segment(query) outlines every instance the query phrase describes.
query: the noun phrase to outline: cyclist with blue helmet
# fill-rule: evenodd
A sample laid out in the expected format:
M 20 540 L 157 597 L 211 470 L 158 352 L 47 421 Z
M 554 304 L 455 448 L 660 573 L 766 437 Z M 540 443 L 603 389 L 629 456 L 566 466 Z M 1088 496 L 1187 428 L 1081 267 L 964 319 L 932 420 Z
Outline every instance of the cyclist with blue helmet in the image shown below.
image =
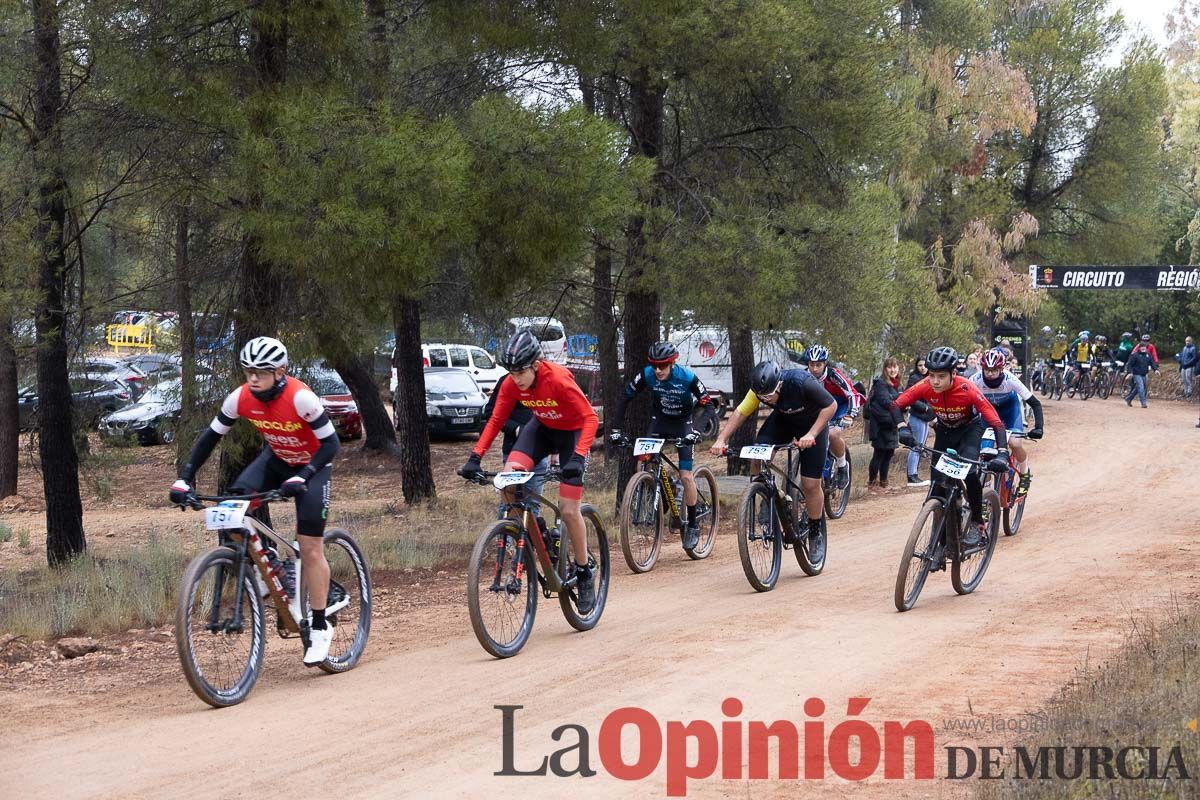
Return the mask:
M 845 488 L 849 480 L 849 472 L 846 450 L 847 446 L 842 433 L 843 428 L 848 427 L 858 418 L 865 401 L 848 377 L 838 369 L 828 363 L 830 355 L 828 348 L 815 343 L 806 350 L 801 360 L 806 364 L 810 373 L 819 381 L 835 400 L 837 408 L 830 423 L 829 436 L 829 450 L 836 462 L 836 488 Z

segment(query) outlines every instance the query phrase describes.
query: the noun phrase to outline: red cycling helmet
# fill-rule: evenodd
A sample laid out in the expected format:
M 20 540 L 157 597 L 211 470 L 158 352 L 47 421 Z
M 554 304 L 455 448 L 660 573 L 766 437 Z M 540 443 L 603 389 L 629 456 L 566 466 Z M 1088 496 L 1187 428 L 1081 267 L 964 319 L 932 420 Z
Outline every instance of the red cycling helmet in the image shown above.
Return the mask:
M 1003 351 L 997 348 L 988 351 L 983 354 L 981 361 L 981 368 L 991 370 L 1003 370 L 1006 364 L 1006 357 Z

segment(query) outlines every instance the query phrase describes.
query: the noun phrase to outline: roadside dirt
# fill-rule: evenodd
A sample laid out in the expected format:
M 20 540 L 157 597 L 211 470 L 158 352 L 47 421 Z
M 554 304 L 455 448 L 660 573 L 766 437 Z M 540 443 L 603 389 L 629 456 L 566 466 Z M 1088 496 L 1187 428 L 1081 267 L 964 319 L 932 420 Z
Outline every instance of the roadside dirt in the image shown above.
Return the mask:
M 614 577 L 604 618 L 595 630 L 580 635 L 568 627 L 554 602 L 542 602 L 530 642 L 518 657 L 498 662 L 481 651 L 470 630 L 461 571 L 415 577 L 383 588 L 367 655 L 358 670 L 336 677 L 302 669 L 296 643 L 272 640 L 262 678 L 247 703 L 213 712 L 192 695 L 175 664 L 172 638 L 160 631 L 135 631 L 78 660 L 0 667 L 0 699 L 8 733 L 0 753 L 0 797 L 244 797 L 301 783 L 300 795 L 336 792 L 345 797 L 476 797 L 506 791 L 570 792 L 573 797 L 664 797 L 665 760 L 643 781 L 616 781 L 599 763 L 597 741 L 604 717 L 624 705 L 645 708 L 660 722 L 705 720 L 719 727 L 723 699 L 736 696 L 746 708 L 737 720 L 806 722 L 805 699 L 822 698 L 826 734 L 846 716 L 849 697 L 872 698 L 860 717 L 881 731 L 883 721 L 927 720 L 936 731 L 938 776 L 945 776 L 943 746 L 1005 744 L 1012 735 L 955 731 L 950 720 L 1020 716 L 1035 711 L 1084 665 L 1095 665 L 1123 641 L 1131 621 L 1200 597 L 1199 545 L 1193 533 L 1194 475 L 1200 444 L 1192 407 L 1167 402 L 1133 410 L 1116 400 L 1050 403 L 1047 410 L 1048 439 L 1034 447 L 1035 480 L 1021 535 L 1002 540 L 982 586 L 973 596 L 956 597 L 944 572 L 932 575 L 915 610 L 896 613 L 891 594 L 901 548 L 922 494 L 856 500 L 844 518 L 832 524 L 829 564 L 821 577 L 805 578 L 788 553 L 776 591 L 758 595 L 744 579 L 729 521 L 711 559 L 696 564 L 672 548 L 648 575 L 631 576 L 614 549 Z M 689 797 L 861 796 L 958 797 L 973 781 L 885 781 L 881 769 L 863 785 L 828 777 L 822 781 L 699 780 L 688 783 Z M 528 770 L 554 751 L 575 743 L 576 732 L 552 740 L 553 729 L 572 722 L 588 730 L 593 778 L 496 777 L 503 765 L 501 705 L 524 705 L 516 714 L 515 766 Z M 141 497 L 162 494 L 171 470 L 138 459 L 139 491 L 118 489 L 110 502 L 89 509 L 89 529 L 120 528 Z M 398 481 L 366 456 L 349 455 L 346 506 L 398 491 Z M 447 480 L 466 443 L 441 445 L 439 475 Z M 37 511 L 0 513 L 0 521 L 37 526 Z M 9 560 L 12 542 L 0 547 L 0 568 L 10 569 L 26 555 Z M 626 760 L 637 754 L 627 735 Z

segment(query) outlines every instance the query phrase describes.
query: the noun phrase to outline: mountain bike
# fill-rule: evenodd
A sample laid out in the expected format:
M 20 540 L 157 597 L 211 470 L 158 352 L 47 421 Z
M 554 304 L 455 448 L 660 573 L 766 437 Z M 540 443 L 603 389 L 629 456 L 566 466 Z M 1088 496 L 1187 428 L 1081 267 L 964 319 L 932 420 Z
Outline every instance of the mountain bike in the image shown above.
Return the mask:
M 740 458 L 761 461 L 762 470 L 750 483 L 739 502 L 738 533 L 739 555 L 747 580 L 757 591 L 764 592 L 774 588 L 781 570 L 782 550 L 794 547 L 797 563 L 808 576 L 815 576 L 821 573 L 826 562 L 827 530 L 823 520 L 817 541 L 810 541 L 807 513 L 801 486 L 793 477 L 799 470 L 799 448 L 794 444 L 783 446 L 757 444 L 740 448 Z M 784 470 L 772 463 L 773 456 L 780 452 L 787 453 L 787 466 Z
M 985 489 L 990 488 L 996 492 L 1002 512 L 1003 528 L 1007 536 L 1015 536 L 1019 531 L 1024 512 L 1027 495 L 1021 496 L 1018 491 L 1021 475 L 1017 465 L 1016 456 L 1010 452 L 1006 471 L 999 473 L 989 468 L 982 477 Z M 998 451 L 995 446 L 994 434 L 989 428 L 984 434 L 981 444 L 981 459 L 990 462 Z M 1020 438 L 1027 439 L 1026 434 L 1009 431 L 1007 435 L 1008 439 Z
M 644 573 L 653 569 L 660 553 L 667 529 L 683 531 L 686 521 L 682 508 L 683 490 L 678 467 L 662 450 L 665 444 L 680 446 L 695 445 L 694 439 L 682 438 L 670 440 L 655 438 L 640 438 L 633 442 L 623 439 L 618 447 L 631 447 L 640 465 L 625 487 L 620 514 L 621 546 L 626 563 L 634 573 Z M 708 467 L 699 467 L 693 472 L 697 489 L 696 522 L 701 532 L 696 547 L 685 551 L 690 558 L 698 560 L 706 557 L 712 552 L 719 520 L 718 491 L 715 477 Z
M 489 480 L 503 496 L 497 520 L 480 534 L 471 553 L 468 572 L 468 604 L 472 628 L 483 649 L 499 659 L 517 655 L 529 638 L 536 615 L 538 590 L 547 600 L 557 594 L 564 617 L 578 631 L 591 630 L 599 621 L 605 607 L 610 577 L 609 543 L 597 510 L 587 503 L 581 506 L 586 532 L 587 561 L 595 582 L 595 606 L 586 616 L 578 611 L 577 579 L 574 553 L 558 506 L 525 485 L 534 477 L 534 472 L 508 472 L 492 473 L 480 471 L 471 481 L 485 486 Z M 555 513 L 555 523 L 543 532 L 530 502 L 535 500 Z M 546 476 L 549 483 L 560 478 L 554 470 Z
M 265 598 L 273 599 L 277 615 L 277 633 L 284 639 L 299 637 L 303 650 L 308 648 L 310 627 L 308 593 L 303 587 L 299 549 L 249 513 L 256 508 L 282 498 L 278 491 L 241 495 L 219 496 L 189 495 L 187 506 L 204 511 L 206 528 L 217 533 L 219 545 L 191 560 L 183 575 L 177 603 L 175 638 L 184 675 L 195 694 L 213 707 L 227 707 L 244 701 L 257 681 L 265 658 Z M 331 573 L 326 619 L 335 632 L 329 656 L 318 665 L 324 672 L 339 673 L 352 669 L 362 657 L 370 631 L 372 611 L 372 587 L 366 559 L 358 543 L 344 530 L 332 528 L 324 532 L 324 546 Z M 273 544 L 278 557 L 268 551 L 268 543 Z
M 1078 394 L 1081 400 L 1085 401 L 1091 397 L 1094 388 L 1091 376 L 1092 365 L 1090 361 L 1079 365 L 1079 369 L 1073 369 L 1066 380 L 1066 395 L 1073 398 Z
M 1116 375 L 1112 370 L 1112 361 L 1101 361 L 1100 368 L 1096 376 L 1096 396 L 1102 399 L 1108 399 L 1112 394 L 1112 389 L 1116 384 Z
M 1047 370 L 1047 363 L 1045 359 L 1039 359 L 1031 369 L 1029 375 L 1029 387 L 1031 391 L 1041 391 L 1043 395 L 1045 394 L 1044 387 Z
M 836 477 L 837 473 L 836 458 L 828 449 L 822 475 L 822 480 L 825 514 L 828 519 L 838 519 L 842 517 L 847 509 L 850 498 L 853 479 L 853 468 L 850 450 L 847 442 L 845 455 L 847 462 L 847 480 L 844 487 L 838 487 Z M 831 423 L 830 427 L 837 425 L 844 430 L 854 423 L 852 419 L 849 424 Z M 792 480 L 798 480 L 798 461 L 796 462 L 797 474 L 791 474 Z
M 895 584 L 894 600 L 897 610 L 903 612 L 911 609 L 915 604 L 930 572 L 944 570 L 948 560 L 951 565 L 951 581 L 954 589 L 959 595 L 973 592 L 981 582 L 992 557 L 996 544 L 1000 514 L 999 499 L 994 490 L 986 488 L 983 493 L 983 512 L 987 528 L 979 544 L 968 549 L 962 546 L 962 536 L 971 524 L 969 503 L 964 499 L 966 489 L 963 479 L 974 469 L 985 469 L 986 462 L 963 458 L 952 449 L 942 451 L 921 445 L 911 448 L 920 453 L 940 456 L 931 471 L 932 482 L 925 501 L 918 513 L 904 548 Z
M 1044 382 L 1042 391 L 1044 396 L 1049 396 L 1056 400 L 1061 400 L 1063 392 L 1065 388 L 1066 377 L 1065 372 L 1066 367 L 1063 361 L 1052 362 L 1052 366 Z

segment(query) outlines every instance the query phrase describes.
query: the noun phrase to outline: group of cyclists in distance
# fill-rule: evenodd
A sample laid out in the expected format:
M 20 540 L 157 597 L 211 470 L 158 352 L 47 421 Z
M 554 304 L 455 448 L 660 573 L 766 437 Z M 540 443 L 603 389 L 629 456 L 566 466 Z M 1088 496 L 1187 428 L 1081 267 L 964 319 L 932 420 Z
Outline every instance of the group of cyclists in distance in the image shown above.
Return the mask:
M 209 427 L 199 437 L 170 490 L 171 502 L 183 506 L 193 499 L 196 473 L 237 419 L 244 416 L 267 440 L 264 449 L 233 483 L 235 494 L 273 490 L 295 499 L 303 578 L 309 593 L 311 637 L 303 663 L 316 666 L 330 650 L 326 620 L 346 599 L 329 594 L 329 571 L 321 544 L 330 505 L 332 463 L 339 442 L 327 415 L 312 390 L 287 372 L 288 356 L 283 342 L 267 336 L 249 340 L 238 355 L 246 381 L 227 396 Z M 589 453 L 599 425 L 597 414 L 567 368 L 543 357 L 540 340 L 526 329 L 508 339 L 497 359 L 508 372 L 491 397 L 494 411 L 458 474 L 472 480 L 482 477 L 481 462 L 498 435 L 505 433 L 504 461 L 507 471 L 530 472 L 554 455 L 560 465 L 560 514 L 574 559 L 574 583 L 579 614 L 588 615 L 597 601 L 581 504 Z M 850 479 L 843 426 L 851 425 L 864 408 L 864 395 L 844 373 L 831 363 L 829 349 L 819 344 L 808 347 L 796 368 L 766 360 L 753 366 L 746 395 L 721 427 L 709 452 L 725 456 L 733 433 L 764 406 L 770 412 L 756 434 L 756 444 L 796 446 L 809 530 L 788 531 L 783 541 L 808 535 L 810 548 L 823 553 L 826 538 L 823 487 L 827 458 L 832 458 L 832 489 L 846 489 Z M 997 451 L 994 462 L 1007 464 L 1010 446 L 1021 475 L 1019 493 L 1029 491 L 1029 455 L 1012 433 L 1040 439 L 1043 430 L 1042 405 L 1008 368 L 1011 355 L 1000 347 L 983 353 L 976 374 L 958 374 L 962 360 L 956 349 L 944 346 L 932 349 L 923 359 L 929 374 L 897 396 L 887 407 L 899 429 L 899 442 L 912 449 L 921 445 L 905 421 L 906 410 L 936 417 L 935 450 L 951 450 L 966 459 L 978 459 L 985 430 L 991 428 Z M 646 435 L 676 442 L 686 515 L 681 539 L 685 550 L 696 547 L 698 534 L 694 449 L 700 438 L 692 429 L 693 409 L 710 401 L 708 391 L 694 371 L 678 363 L 679 352 L 670 341 L 651 346 L 647 365 L 632 376 L 613 411 L 608 436 L 615 442 L 623 441 L 627 403 L 643 391 L 651 394 L 652 416 Z M 962 544 L 968 547 L 986 535 L 980 474 L 973 472 L 964 480 L 972 522 Z M 1075 367 L 1094 359 L 1105 341 L 1090 342 L 1085 331 L 1070 347 Z M 1033 427 L 1025 433 L 1024 404 L 1033 410 Z M 759 480 L 760 461 L 751 461 L 752 480 Z M 1056 348 L 1057 358 L 1067 357 L 1067 349 Z

